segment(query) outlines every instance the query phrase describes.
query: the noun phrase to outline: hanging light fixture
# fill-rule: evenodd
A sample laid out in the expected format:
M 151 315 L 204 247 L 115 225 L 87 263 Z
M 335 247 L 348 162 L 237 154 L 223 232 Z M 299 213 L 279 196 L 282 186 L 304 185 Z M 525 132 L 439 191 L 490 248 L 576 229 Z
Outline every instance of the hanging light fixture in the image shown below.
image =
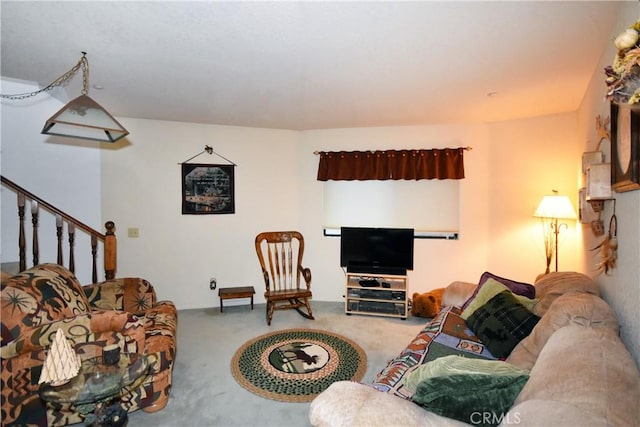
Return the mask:
M 107 142 L 114 142 L 130 134 L 113 116 L 87 95 L 88 87 L 89 64 L 84 51 L 82 56 L 76 67 L 81 66 L 83 73 L 83 84 L 82 95 L 72 100 L 50 118 L 46 122 L 41 133 L 45 134 L 63 136 Z
M 89 65 L 86 52 L 82 52 L 83 55 L 76 65 L 49 85 L 37 91 L 25 94 L 9 95 L 2 95 L 3 98 L 14 99 L 24 99 L 61 85 L 69 80 L 81 69 L 83 73 L 83 85 L 82 94 L 68 103 L 50 118 L 46 122 L 41 132 L 43 134 L 92 140 L 112 143 L 130 134 L 115 118 L 96 102 L 88 96 L 89 76 Z

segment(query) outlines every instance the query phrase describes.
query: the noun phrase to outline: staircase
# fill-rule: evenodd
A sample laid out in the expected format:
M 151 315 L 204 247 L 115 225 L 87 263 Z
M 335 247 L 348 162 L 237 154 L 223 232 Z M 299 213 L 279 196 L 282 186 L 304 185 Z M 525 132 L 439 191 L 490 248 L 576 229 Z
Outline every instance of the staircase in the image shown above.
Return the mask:
M 81 233 L 89 235 L 91 259 L 92 283 L 98 282 L 98 254 L 102 252 L 104 271 L 104 281 L 115 278 L 117 259 L 117 245 L 114 222 L 108 220 L 105 224 L 105 233 L 100 232 L 88 226 L 3 176 L 0 176 L 3 187 L 16 193 L 17 211 L 16 227 L 18 227 L 18 271 L 23 271 L 30 267 L 46 262 L 53 262 L 62 266 L 64 258 L 63 251 L 68 250 L 68 263 L 66 267 L 75 274 L 75 250 L 76 234 Z M 39 228 L 41 214 L 55 216 L 55 229 L 47 232 L 45 241 L 55 241 L 57 245 L 57 260 L 40 260 L 40 243 Z M 25 225 L 25 210 L 28 205 L 30 209 L 31 223 L 31 244 L 32 264 L 28 266 L 27 253 L 27 235 Z M 67 223 L 67 241 L 64 243 L 64 223 Z

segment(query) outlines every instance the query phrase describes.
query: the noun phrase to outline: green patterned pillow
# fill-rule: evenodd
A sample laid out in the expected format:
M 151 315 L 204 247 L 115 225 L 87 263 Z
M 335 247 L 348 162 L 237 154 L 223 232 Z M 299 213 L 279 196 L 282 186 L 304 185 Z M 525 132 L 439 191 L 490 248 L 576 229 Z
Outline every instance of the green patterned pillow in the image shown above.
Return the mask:
M 429 378 L 421 382 L 412 398 L 413 401 L 431 412 L 477 426 L 493 426 L 500 423 L 505 413 L 509 411 L 515 400 L 529 378 L 528 374 L 520 375 L 500 375 L 496 376 L 483 374 L 458 374 Z
M 461 315 L 462 318 L 466 320 L 480 307 L 500 292 L 506 291 L 511 292 L 518 301 L 529 310 L 532 311 L 534 306 L 540 301 L 537 299 L 531 299 L 524 296 L 513 293 L 508 287 L 492 278 L 489 278 L 481 287 L 475 296 L 464 309 Z
M 511 292 L 503 291 L 494 296 L 484 305 L 476 310 L 467 320 L 468 326 L 495 357 L 500 358 L 506 358 L 520 341 L 529 335 L 540 319 L 517 301 Z
M 529 375 L 529 371 L 503 361 L 471 358 L 455 355 L 451 355 L 442 357 L 419 366 L 404 378 L 404 386 L 413 392 L 417 389 L 418 385 L 423 381 L 427 379 L 442 376 L 469 374 L 480 374 L 497 376 L 522 375 Z

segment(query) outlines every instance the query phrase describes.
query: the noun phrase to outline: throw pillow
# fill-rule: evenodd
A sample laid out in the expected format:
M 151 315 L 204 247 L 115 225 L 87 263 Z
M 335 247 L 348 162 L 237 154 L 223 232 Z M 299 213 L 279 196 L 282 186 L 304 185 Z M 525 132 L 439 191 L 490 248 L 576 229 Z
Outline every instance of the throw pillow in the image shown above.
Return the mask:
M 511 292 L 509 288 L 490 277 L 482 286 L 474 297 L 471 298 L 461 314 L 461 317 L 466 320 L 480 307 L 484 305 L 492 298 L 499 293 L 504 291 Z M 513 296 L 523 305 L 529 310 L 532 311 L 538 300 L 519 295 L 514 293 Z
M 535 298 L 536 294 L 536 289 L 533 285 L 498 276 L 489 272 L 483 272 L 478 283 L 479 285 L 474 294 L 465 303 L 462 308 L 466 308 L 471 301 L 472 301 L 483 286 L 490 278 L 504 285 L 508 288 L 515 294 L 524 296 L 531 299 Z
M 529 371 L 503 361 L 471 358 L 455 355 L 451 355 L 442 357 L 419 366 L 404 378 L 404 385 L 413 392 L 415 392 L 419 384 L 426 379 L 442 376 L 466 374 L 481 374 L 497 376 L 500 375 L 528 375 Z
M 495 357 L 500 358 L 506 358 L 520 341 L 529 335 L 540 319 L 520 304 L 510 292 L 503 291 L 492 298 L 484 305 L 476 310 L 467 320 L 468 326 Z
M 419 384 L 412 400 L 429 411 L 476 426 L 492 426 L 497 425 L 502 421 L 504 414 L 508 412 L 520 392 L 528 380 L 529 375 L 511 375 L 497 376 L 482 374 L 457 374 L 453 375 L 428 378 Z

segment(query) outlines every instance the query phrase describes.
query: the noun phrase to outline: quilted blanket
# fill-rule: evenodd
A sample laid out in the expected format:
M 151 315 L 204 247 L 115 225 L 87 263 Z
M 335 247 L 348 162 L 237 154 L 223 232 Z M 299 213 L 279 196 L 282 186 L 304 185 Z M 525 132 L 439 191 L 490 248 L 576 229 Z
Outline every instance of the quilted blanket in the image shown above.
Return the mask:
M 417 335 L 406 348 L 379 373 L 372 384 L 374 388 L 380 391 L 391 393 L 406 399 L 411 399 L 413 392 L 404 386 L 403 379 L 418 366 L 432 360 L 449 355 L 458 355 L 466 357 L 488 359 L 496 359 L 485 347 L 479 339 L 470 331 L 465 322 L 460 316 L 461 308 L 453 306 L 445 306 Z

